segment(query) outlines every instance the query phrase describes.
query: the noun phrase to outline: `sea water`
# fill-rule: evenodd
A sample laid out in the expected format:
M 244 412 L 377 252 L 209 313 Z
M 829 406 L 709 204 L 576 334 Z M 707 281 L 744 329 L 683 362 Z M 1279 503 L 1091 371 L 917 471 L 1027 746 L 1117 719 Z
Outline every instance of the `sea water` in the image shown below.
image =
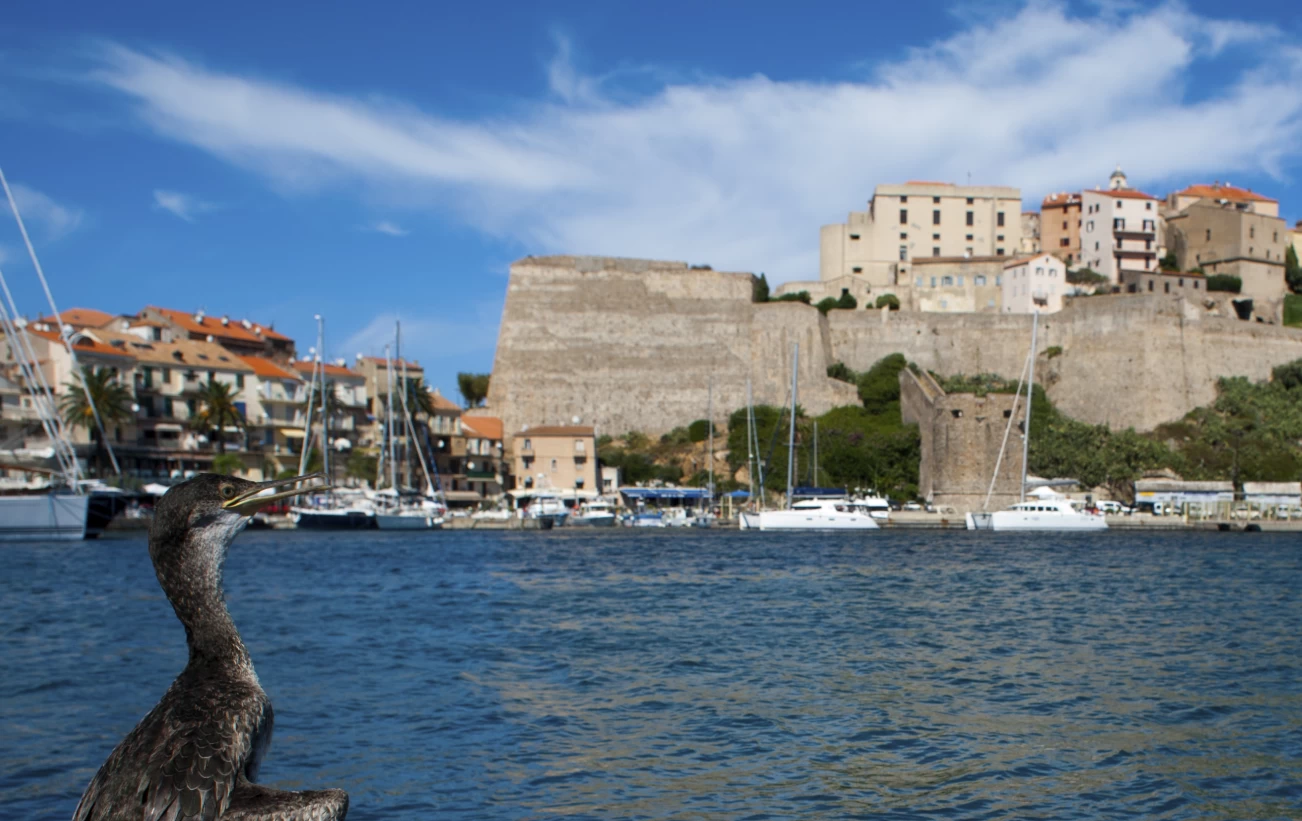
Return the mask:
M 262 769 L 263 782 L 289 789 L 342 787 L 352 796 L 351 819 L 1122 818 L 1183 819 L 1295 818 L 1302 814 L 1302 539 L 1295 535 L 1114 532 L 1073 536 L 901 531 L 837 534 L 562 529 L 548 533 L 243 533 L 225 567 L 228 602 L 276 711 L 275 737 Z M 0 545 L 0 817 L 66 819 L 95 770 L 122 736 L 150 709 L 185 663 L 184 635 L 154 579 L 143 539 L 104 539 L 93 543 Z

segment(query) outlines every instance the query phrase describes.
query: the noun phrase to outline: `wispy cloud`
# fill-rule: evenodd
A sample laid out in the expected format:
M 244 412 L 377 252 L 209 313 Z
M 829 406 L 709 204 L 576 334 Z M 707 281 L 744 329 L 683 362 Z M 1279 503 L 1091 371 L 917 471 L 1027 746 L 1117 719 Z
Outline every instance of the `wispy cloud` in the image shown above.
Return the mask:
M 363 227 L 364 229 L 371 232 L 383 234 L 394 237 L 404 237 L 408 235 L 408 231 L 395 223 L 390 221 L 378 221 Z
M 155 189 L 153 193 L 155 208 L 169 212 L 187 222 L 194 222 L 197 215 L 214 209 L 215 205 L 188 194 L 160 189 Z
M 110 45 L 99 56 L 94 79 L 128 97 L 142 123 L 163 137 L 190 144 L 295 191 L 358 184 L 425 207 L 432 202 L 465 223 L 533 253 L 570 252 L 668 257 L 733 269 L 765 270 L 773 282 L 817 271 L 817 227 L 864 205 L 876 183 L 924 178 L 1020 186 L 1028 206 L 1045 193 L 1100 184 L 1118 160 L 1141 187 L 1249 172 L 1278 175 L 1302 154 L 1302 54 L 1270 27 L 1200 16 L 1177 4 L 1152 7 L 1108 4 L 1096 14 L 1079 16 L 1056 4 L 1032 3 L 1011 15 L 968 20 L 961 32 L 874 68 L 862 80 L 835 82 L 775 81 L 762 76 L 676 80 L 637 95 L 588 78 L 574 66 L 571 41 L 558 37 L 556 57 L 545 66 L 550 98 L 507 116 L 457 121 L 392 101 L 344 96 L 211 68 L 176 57 Z M 1192 69 L 1205 65 L 1223 80 L 1213 93 L 1186 83 Z
M 61 204 L 42 192 L 19 183 L 11 183 L 10 187 L 24 221 L 36 239 L 46 241 L 55 241 L 75 231 L 83 222 L 85 214 L 82 209 Z

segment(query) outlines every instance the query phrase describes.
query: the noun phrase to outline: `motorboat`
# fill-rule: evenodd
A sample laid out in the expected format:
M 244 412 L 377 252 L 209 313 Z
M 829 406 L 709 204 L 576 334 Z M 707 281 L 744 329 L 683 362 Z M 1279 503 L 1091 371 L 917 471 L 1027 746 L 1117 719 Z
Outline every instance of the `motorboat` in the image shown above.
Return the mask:
M 645 527 L 662 528 L 666 527 L 663 515 L 660 511 L 645 511 L 635 514 L 628 522 L 628 526 L 635 527 Z
M 339 530 L 376 529 L 376 512 L 374 504 L 360 495 L 343 492 L 311 496 L 304 505 L 290 507 L 291 517 L 298 528 Z
M 440 528 L 443 523 L 443 510 L 435 500 L 421 497 L 415 494 L 399 494 L 390 490 L 376 492 L 373 497 L 380 503 L 375 512 L 375 524 L 378 529 L 387 530 L 427 530 Z
M 855 509 L 866 513 L 879 522 L 889 522 L 891 510 L 889 500 L 878 496 L 872 496 L 852 500 L 849 504 Z
M 577 527 L 613 527 L 616 522 L 616 513 L 609 501 L 600 498 L 584 502 L 577 511 L 569 517 L 569 525 Z
M 842 499 L 805 499 L 784 510 L 762 511 L 758 514 L 760 531 L 781 530 L 879 530 L 879 525 L 871 515 L 856 508 Z
M 662 511 L 663 526 L 668 527 L 687 527 L 692 525 L 694 517 L 688 514 L 686 508 L 674 507 Z
M 558 497 L 541 495 L 535 497 L 526 510 L 528 516 L 544 521 L 544 527 L 555 527 L 565 525 L 570 515 L 570 511 Z
M 966 513 L 967 530 L 1016 531 L 1099 531 L 1108 529 L 1103 513 L 1079 510 L 1065 496 L 1032 499 L 1015 504 L 1004 510 L 987 513 Z

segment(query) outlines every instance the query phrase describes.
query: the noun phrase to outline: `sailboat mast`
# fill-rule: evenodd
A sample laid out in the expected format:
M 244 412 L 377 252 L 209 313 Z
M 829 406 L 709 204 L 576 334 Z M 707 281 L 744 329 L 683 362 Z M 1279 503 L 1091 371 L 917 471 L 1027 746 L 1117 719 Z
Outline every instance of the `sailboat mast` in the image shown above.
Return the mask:
M 755 505 L 755 467 L 753 463 L 755 458 L 755 449 L 751 447 L 751 437 L 755 437 L 755 400 L 750 393 L 750 380 L 746 379 L 746 500 L 751 505 Z
M 707 404 L 708 440 L 708 450 L 707 455 L 709 475 L 708 484 L 709 499 L 707 509 L 712 509 L 714 494 L 714 471 L 713 467 L 714 449 L 713 411 L 712 396 L 712 376 L 708 385 Z
M 305 474 L 313 436 L 312 423 L 318 369 L 318 361 L 320 353 L 319 346 L 313 353 L 313 365 L 307 393 L 303 443 L 298 471 L 300 475 Z M 315 319 L 319 322 L 321 318 L 320 315 L 315 315 Z
M 1023 456 L 1020 487 L 1019 492 L 1019 502 L 1024 502 L 1026 497 L 1026 485 L 1028 472 L 1029 444 L 1031 425 L 1032 399 L 1035 374 L 1035 364 L 1037 349 L 1038 309 L 1033 314 L 1033 321 L 1029 367 L 1029 375 L 1027 383 L 1026 422 L 1023 440 Z
M 332 477 L 330 462 L 330 442 L 329 438 L 325 352 L 324 343 L 324 318 L 317 314 L 318 326 L 318 350 L 321 392 L 320 409 L 322 431 L 321 436 L 322 458 L 323 471 L 328 481 Z
M 814 438 L 813 447 L 813 479 L 812 484 L 815 488 L 819 486 L 819 473 L 818 450 L 818 422 L 815 420 L 813 424 L 813 434 Z
M 794 483 L 794 457 L 795 453 L 794 442 L 796 422 L 797 392 L 797 381 L 799 354 L 799 343 L 794 343 L 793 348 L 793 359 L 789 437 L 787 483 L 787 508 L 791 507 L 793 503 Z
M 396 491 L 398 487 L 395 454 L 395 445 L 393 425 L 394 420 L 393 407 L 393 392 L 394 388 L 393 369 L 390 345 L 386 344 L 385 348 L 387 384 L 385 425 L 389 479 L 390 487 Z

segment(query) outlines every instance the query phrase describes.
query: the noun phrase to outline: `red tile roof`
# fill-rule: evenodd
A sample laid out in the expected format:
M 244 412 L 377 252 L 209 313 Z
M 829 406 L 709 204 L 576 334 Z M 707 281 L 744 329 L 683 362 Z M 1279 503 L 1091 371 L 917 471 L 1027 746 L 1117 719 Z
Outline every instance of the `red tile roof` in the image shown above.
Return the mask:
M 241 356 L 241 360 L 252 368 L 255 374 L 260 377 L 277 379 L 301 381 L 298 376 L 280 365 L 265 358 L 256 356 Z
M 74 350 L 110 356 L 129 358 L 135 358 L 132 351 L 106 344 L 88 337 L 80 337 L 73 346 Z M 59 333 L 54 331 L 38 330 L 29 324 L 26 330 L 33 335 L 61 344 L 62 338 Z
M 361 379 L 364 375 L 348 368 L 330 363 L 324 363 L 324 370 L 326 374 L 336 376 L 346 376 Z M 314 363 L 310 360 L 304 360 L 300 359 L 293 362 L 293 368 L 300 373 L 305 374 L 309 374 L 312 372 Z
M 74 307 L 60 312 L 59 316 L 64 324 L 71 325 L 75 327 L 88 327 L 99 328 L 112 320 L 115 316 L 96 309 Z M 57 323 L 53 314 L 52 314 L 46 317 L 42 317 L 39 321 L 53 324 Z
M 1246 189 L 1223 184 L 1199 184 L 1189 186 L 1184 190 L 1177 192 L 1177 196 L 1211 199 L 1224 199 L 1232 201 L 1251 202 L 1278 202 L 1277 200 L 1260 195 Z
M 1128 199 L 1153 200 L 1159 199 L 1143 192 L 1131 189 L 1107 190 L 1093 189 L 1090 193 L 1099 194 L 1115 198 Z
M 430 391 L 431 401 L 434 407 L 439 410 L 452 411 L 460 412 L 461 408 L 458 404 L 441 395 L 438 391 Z
M 464 427 L 468 428 L 470 432 L 481 438 L 492 440 L 502 440 L 504 432 L 504 424 L 500 418 L 483 416 L 471 417 L 462 415 L 461 420 Z
M 1074 204 L 1079 205 L 1081 201 L 1080 193 L 1061 193 L 1048 195 L 1042 200 L 1042 208 L 1048 207 L 1052 208 L 1057 207 L 1064 207 Z
M 284 341 L 293 341 L 288 337 L 266 326 L 250 322 L 248 328 L 244 328 L 244 320 L 229 320 L 224 325 L 221 317 L 204 315 L 198 320 L 194 312 L 187 312 L 153 306 L 147 307 L 158 312 L 190 333 L 253 342 L 269 339 Z
M 382 357 L 368 356 L 363 356 L 359 359 L 366 361 L 373 362 L 379 367 L 386 367 L 386 359 Z M 407 371 L 423 372 L 423 368 L 418 362 L 408 359 L 405 363 Z M 402 369 L 404 364 L 404 360 L 398 359 L 392 359 L 395 371 Z

